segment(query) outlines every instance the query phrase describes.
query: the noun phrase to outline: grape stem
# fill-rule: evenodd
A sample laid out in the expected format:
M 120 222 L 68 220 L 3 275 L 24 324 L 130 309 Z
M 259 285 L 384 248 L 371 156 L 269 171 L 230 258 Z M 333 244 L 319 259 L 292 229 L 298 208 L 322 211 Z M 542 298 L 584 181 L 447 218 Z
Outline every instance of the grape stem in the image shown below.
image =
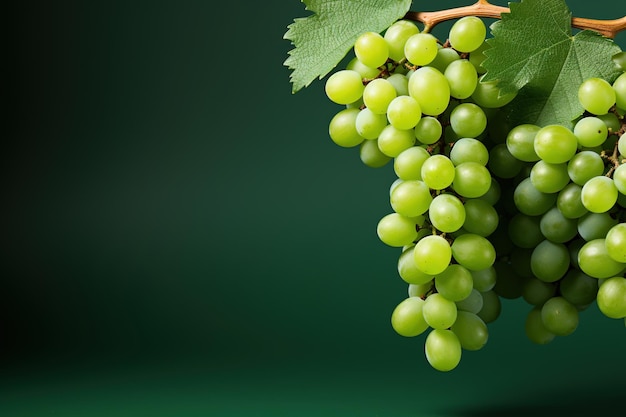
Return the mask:
M 467 6 L 432 12 L 407 12 L 404 18 L 408 20 L 418 21 L 424 24 L 424 32 L 430 32 L 438 23 L 467 16 L 474 16 L 500 19 L 502 13 L 510 13 L 510 8 L 490 4 L 487 0 L 478 0 L 474 5 Z M 595 31 L 609 38 L 614 38 L 621 31 L 626 29 L 626 15 L 621 18 L 610 20 L 604 20 L 572 17 L 572 26 L 579 29 L 586 29 Z

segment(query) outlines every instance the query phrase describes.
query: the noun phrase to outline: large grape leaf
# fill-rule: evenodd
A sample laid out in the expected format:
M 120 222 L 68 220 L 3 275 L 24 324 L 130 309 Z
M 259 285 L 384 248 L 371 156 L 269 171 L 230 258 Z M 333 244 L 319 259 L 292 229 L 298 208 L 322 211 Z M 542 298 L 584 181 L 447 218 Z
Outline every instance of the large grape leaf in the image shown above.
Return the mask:
M 283 38 L 291 41 L 295 48 L 289 51 L 289 56 L 283 64 L 293 70 L 290 76 L 294 93 L 310 84 L 317 77 L 322 78 L 330 72 L 346 55 L 353 46 L 356 39 L 361 33 L 368 31 L 381 32 L 397 20 L 405 15 L 411 5 L 411 0 L 302 0 L 308 10 L 315 13 L 307 17 L 294 19 Z
M 590 77 L 599 77 L 611 82 L 620 74 L 610 58 L 621 49 L 614 41 L 588 29 L 572 35 L 571 13 L 564 0 L 524 0 L 519 3 L 510 2 L 510 13 L 503 13 L 500 20 L 490 26 L 493 37 L 488 40 L 490 47 L 485 53 L 487 57 L 483 64 L 487 72 L 483 81 L 498 80 L 504 94 L 519 90 L 518 97 L 508 106 L 509 116 L 514 123 L 532 123 L 542 126 L 549 124 L 559 124 L 568 125 L 584 111 L 577 98 L 578 87 L 583 80 Z

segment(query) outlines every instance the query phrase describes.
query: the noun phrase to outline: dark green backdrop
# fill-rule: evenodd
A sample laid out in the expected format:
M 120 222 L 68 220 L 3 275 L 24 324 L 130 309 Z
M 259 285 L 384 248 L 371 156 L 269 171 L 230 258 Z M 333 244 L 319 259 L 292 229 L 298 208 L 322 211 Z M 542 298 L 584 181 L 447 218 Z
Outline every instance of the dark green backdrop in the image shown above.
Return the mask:
M 556 415 L 586 415 L 591 411 L 606 415 L 604 408 L 622 401 L 626 332 L 623 322 L 602 317 L 594 306 L 584 313 L 577 333 L 545 346 L 534 346 L 524 337 L 522 325 L 527 307 L 523 302 L 507 301 L 500 319 L 490 326 L 490 341 L 482 351 L 466 353 L 455 372 L 444 374 L 432 370 L 423 357 L 423 338 L 404 339 L 394 333 L 388 320 L 392 309 L 407 293 L 395 270 L 397 251 L 384 246 L 375 235 L 376 221 L 390 210 L 386 195 L 394 174 L 389 167 L 378 170 L 364 167 L 354 149 L 340 149 L 328 139 L 327 123 L 338 108 L 325 98 L 321 81 L 292 96 L 288 70 L 282 64 L 292 46 L 281 38 L 294 18 L 308 15 L 300 1 L 232 2 L 221 6 L 207 1 L 108 1 L 26 2 L 10 7 L 3 95 L 6 103 L 2 156 L 2 287 L 0 291 L 0 416 L 447 416 Z M 611 0 L 569 2 L 574 15 L 614 19 L 625 12 Z M 470 4 L 462 1 L 439 1 L 436 8 Z M 616 40 L 626 46 L 623 32 Z

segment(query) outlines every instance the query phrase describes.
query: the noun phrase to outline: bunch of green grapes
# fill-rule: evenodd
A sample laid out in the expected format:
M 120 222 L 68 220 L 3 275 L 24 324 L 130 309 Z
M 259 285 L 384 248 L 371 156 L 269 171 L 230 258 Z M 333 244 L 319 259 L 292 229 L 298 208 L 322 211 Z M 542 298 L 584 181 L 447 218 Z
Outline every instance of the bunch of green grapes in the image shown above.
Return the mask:
M 620 155 L 626 155 L 626 138 L 619 149 L 619 133 L 623 134 L 623 105 L 626 80 L 622 75 L 613 85 L 590 80 L 581 85 L 580 101 L 587 111 L 572 131 L 560 125 L 542 127 L 531 125 L 509 126 L 502 108 L 515 99 L 516 93 L 503 95 L 495 83 L 482 81 L 484 52 L 488 48 L 486 26 L 480 18 L 468 15 L 454 22 L 444 43 L 407 20 L 399 20 L 382 33 L 364 32 L 355 42 L 353 60 L 326 80 L 325 91 L 331 101 L 345 107 L 330 120 L 329 136 L 338 146 L 358 149 L 363 164 L 377 169 L 391 163 L 395 174 L 388 195 L 391 211 L 376 224 L 377 235 L 384 244 L 400 249 L 397 266 L 398 276 L 409 286 L 406 294 L 391 313 L 391 325 L 398 334 L 407 338 L 426 334 L 423 351 L 430 366 L 443 372 L 457 368 L 463 351 L 479 350 L 488 342 L 488 324 L 500 317 L 502 298 L 523 298 L 533 306 L 525 330 L 531 342 L 546 343 L 553 336 L 568 334 L 577 323 L 578 312 L 597 298 L 601 310 L 610 317 L 626 317 L 626 229 L 622 219 L 626 179 Z M 597 161 L 601 161 L 602 171 L 594 168 Z

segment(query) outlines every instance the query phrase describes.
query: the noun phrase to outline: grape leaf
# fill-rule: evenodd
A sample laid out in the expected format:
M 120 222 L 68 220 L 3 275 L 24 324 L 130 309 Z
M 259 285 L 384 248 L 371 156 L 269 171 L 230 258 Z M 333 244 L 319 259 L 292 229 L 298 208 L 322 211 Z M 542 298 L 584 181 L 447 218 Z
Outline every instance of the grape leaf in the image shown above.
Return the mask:
M 322 78 L 330 72 L 346 55 L 353 46 L 355 41 L 360 34 L 367 31 L 382 32 L 394 22 L 404 16 L 411 6 L 411 0 L 302 0 L 305 4 L 307 10 L 315 13 L 305 18 L 297 18 L 289 27 L 283 38 L 291 41 L 295 48 L 289 51 L 289 56 L 283 64 L 293 70 L 290 76 L 293 93 L 308 85 L 317 77 Z
M 549 124 L 571 125 L 572 121 L 584 112 L 577 98 L 578 87 L 583 80 L 590 77 L 599 77 L 611 82 L 620 74 L 610 58 L 621 50 L 614 41 L 590 30 L 580 31 L 572 36 L 571 13 L 564 0 L 524 0 L 519 3 L 510 3 L 510 13 L 503 13 L 500 20 L 490 26 L 493 37 L 488 40 L 490 47 L 485 53 L 486 58 L 482 65 L 487 70 L 483 81 L 499 81 L 503 94 L 518 91 L 518 96 L 507 108 L 511 120 L 516 123 L 532 123 L 542 126 Z

